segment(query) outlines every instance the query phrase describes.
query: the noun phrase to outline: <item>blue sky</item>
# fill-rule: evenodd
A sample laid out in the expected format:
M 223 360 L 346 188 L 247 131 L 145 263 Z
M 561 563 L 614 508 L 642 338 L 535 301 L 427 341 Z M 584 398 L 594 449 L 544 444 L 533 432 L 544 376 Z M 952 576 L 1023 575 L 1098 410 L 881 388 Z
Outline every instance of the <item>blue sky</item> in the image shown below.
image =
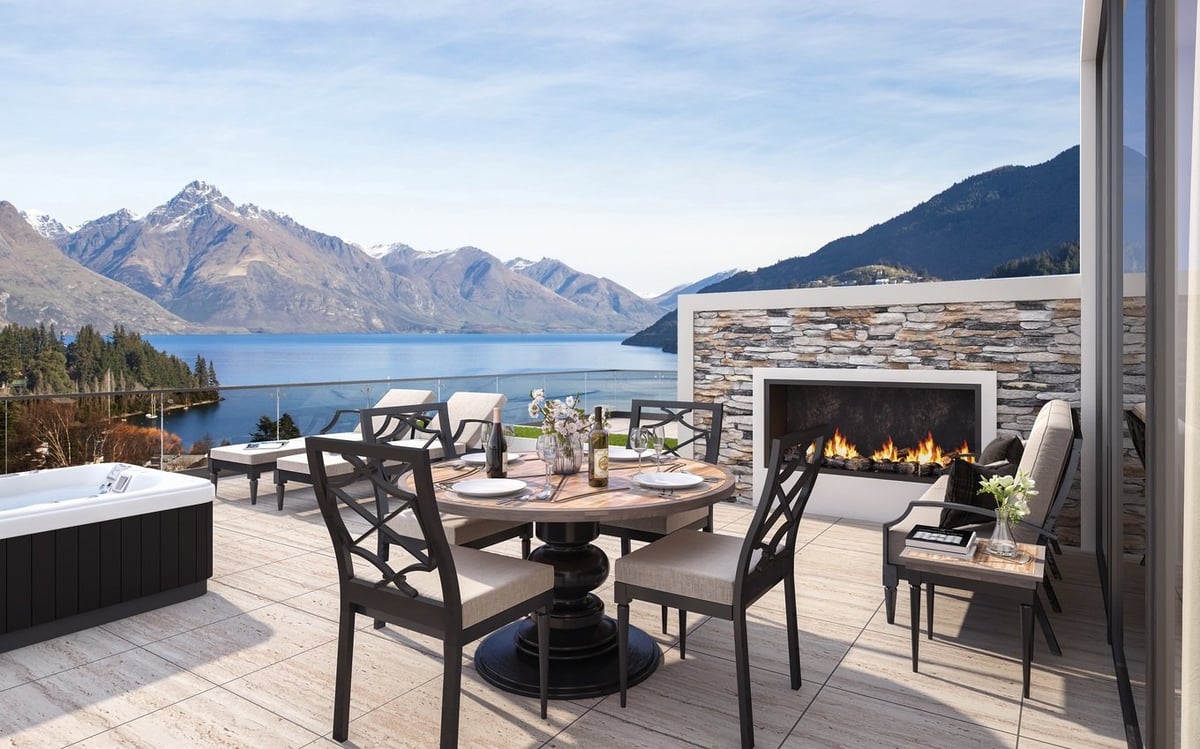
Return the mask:
M 838 0 L 639 2 L 329 2 L 325 1 L 75 2 L 0 0 L 0 69 L 3 73 L 0 196 L 24 210 L 40 209 L 72 225 L 124 208 L 144 214 L 196 178 L 215 184 L 232 200 L 285 212 L 306 226 L 364 245 L 403 242 L 425 251 L 475 244 L 501 258 L 553 256 L 648 295 L 731 266 L 752 269 L 801 254 L 895 216 L 966 176 L 1002 165 L 1041 163 L 1078 141 L 1079 1 L 1011 0 L 1004 2 Z

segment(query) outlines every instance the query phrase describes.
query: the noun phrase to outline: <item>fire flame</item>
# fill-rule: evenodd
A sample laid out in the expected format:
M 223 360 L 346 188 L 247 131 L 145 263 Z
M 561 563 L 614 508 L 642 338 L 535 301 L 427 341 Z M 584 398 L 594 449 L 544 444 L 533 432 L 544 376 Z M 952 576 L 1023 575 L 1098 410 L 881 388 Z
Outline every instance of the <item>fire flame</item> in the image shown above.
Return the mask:
M 970 449 L 966 439 L 958 449 L 958 457 L 964 461 L 974 463 L 976 457 L 969 455 Z
M 893 462 L 897 462 L 900 460 L 899 451 L 896 447 L 890 435 L 887 440 L 881 448 L 872 454 L 872 460 L 879 461 L 885 460 Z
M 935 441 L 931 432 L 927 432 L 926 438 L 918 442 L 917 446 L 904 449 L 898 448 L 890 435 L 884 444 L 870 455 L 871 461 L 904 462 L 919 464 L 937 464 L 947 468 L 955 457 L 974 462 L 974 458 L 969 455 L 970 449 L 966 439 L 956 450 L 944 451 Z M 839 429 L 835 429 L 832 439 L 825 444 L 823 453 L 825 458 L 839 458 L 844 460 L 861 457 L 855 445 L 849 442 Z
M 835 429 L 834 437 L 824 446 L 824 457 L 828 458 L 835 457 L 846 459 L 860 457 L 855 445 L 849 443 L 839 430 Z
M 950 457 L 944 454 L 940 446 L 936 444 L 931 433 L 927 433 L 927 437 L 919 442 L 914 450 L 910 450 L 907 461 L 921 464 L 929 464 L 936 463 L 940 465 L 948 465 L 950 461 Z

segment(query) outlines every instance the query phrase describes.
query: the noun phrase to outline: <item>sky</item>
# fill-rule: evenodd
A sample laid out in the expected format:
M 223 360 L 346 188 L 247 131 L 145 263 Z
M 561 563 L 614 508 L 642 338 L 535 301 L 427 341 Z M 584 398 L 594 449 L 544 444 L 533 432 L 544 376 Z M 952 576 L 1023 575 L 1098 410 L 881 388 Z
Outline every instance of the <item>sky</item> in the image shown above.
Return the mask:
M 813 250 L 902 213 L 965 177 L 1004 165 L 1041 163 L 1078 142 L 1080 0 L 869 0 L 487 1 L 159 0 L 155 2 L 0 0 L 0 199 L 74 225 L 126 208 L 143 215 L 197 178 L 215 185 L 236 204 L 251 203 L 289 215 L 307 227 L 365 246 L 401 242 L 427 252 L 473 244 L 503 259 L 552 257 L 648 296 L 729 268 L 754 269 Z

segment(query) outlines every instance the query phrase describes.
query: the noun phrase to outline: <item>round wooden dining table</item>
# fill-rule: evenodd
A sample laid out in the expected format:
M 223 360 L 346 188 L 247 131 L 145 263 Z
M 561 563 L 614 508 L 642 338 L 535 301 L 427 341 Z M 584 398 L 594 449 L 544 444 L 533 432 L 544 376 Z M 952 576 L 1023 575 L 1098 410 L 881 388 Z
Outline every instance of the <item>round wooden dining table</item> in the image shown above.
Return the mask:
M 445 512 L 470 517 L 534 523 L 536 536 L 543 542 L 529 557 L 555 568 L 555 600 L 548 618 L 550 629 L 550 698 L 571 699 L 606 695 L 618 691 L 618 655 L 616 622 L 605 614 L 604 602 L 593 592 L 606 580 L 610 570 L 608 555 L 592 542 L 599 536 L 599 524 L 661 515 L 708 506 L 733 495 L 734 476 L 724 467 L 687 459 L 664 460 L 659 468 L 648 460 L 642 470 L 694 474 L 702 479 L 696 486 L 670 491 L 647 490 L 634 481 L 638 464 L 610 462 L 609 486 L 600 489 L 589 486 L 586 471 L 568 475 L 551 475 L 552 496 L 545 500 L 530 495 L 543 487 L 544 463 L 531 455 L 509 464 L 507 477 L 528 483 L 526 492 L 500 497 L 461 496 L 450 488 L 459 481 L 484 477 L 483 467 L 452 460 L 432 466 L 439 508 Z M 522 619 L 487 636 L 475 650 L 476 671 L 490 683 L 514 693 L 537 697 L 539 690 L 536 623 Z M 646 679 L 661 661 L 661 648 L 647 633 L 631 625 L 629 639 L 629 685 Z

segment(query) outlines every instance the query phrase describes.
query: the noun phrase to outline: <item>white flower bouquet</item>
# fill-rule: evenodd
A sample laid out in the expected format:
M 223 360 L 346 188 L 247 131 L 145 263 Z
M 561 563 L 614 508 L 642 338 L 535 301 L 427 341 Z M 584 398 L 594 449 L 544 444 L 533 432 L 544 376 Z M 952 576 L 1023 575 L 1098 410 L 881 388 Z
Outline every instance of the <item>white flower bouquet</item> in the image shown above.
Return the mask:
M 980 480 L 980 491 L 990 494 L 995 498 L 997 515 L 1007 520 L 1010 525 L 1015 524 L 1029 514 L 1028 497 L 1039 494 L 1034 488 L 1035 482 L 1026 471 L 1018 471 L 1015 476 L 997 475 Z
M 581 438 L 592 428 L 593 417 L 585 412 L 578 404 L 578 396 L 567 396 L 561 400 L 555 399 L 547 399 L 542 388 L 531 390 L 528 412 L 531 419 L 540 419 L 543 433 L 557 435 L 561 443 L 571 444 L 573 437 Z

